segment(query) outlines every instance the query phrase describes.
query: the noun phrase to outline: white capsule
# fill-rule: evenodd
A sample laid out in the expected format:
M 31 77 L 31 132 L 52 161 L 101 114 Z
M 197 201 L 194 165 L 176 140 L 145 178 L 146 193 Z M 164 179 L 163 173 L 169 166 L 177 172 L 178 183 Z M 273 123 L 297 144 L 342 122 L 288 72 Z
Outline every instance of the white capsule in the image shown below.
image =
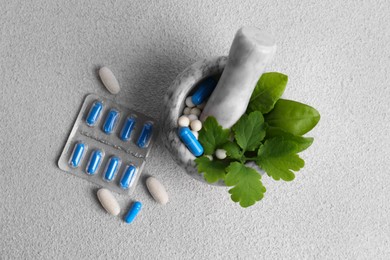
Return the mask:
M 119 93 L 120 89 L 119 83 L 118 82 L 112 71 L 109 68 L 105 67 L 101 67 L 99 71 L 99 75 L 101 79 L 101 80 L 106 88 L 111 94 L 115 94 Z
M 190 119 L 186 116 L 184 115 L 180 117 L 179 117 L 178 121 L 178 125 L 181 127 L 188 127 L 190 123 Z
M 204 109 L 205 105 L 206 107 L 206 102 L 204 102 L 196 106 L 201 110 Z
M 199 133 L 196 131 L 191 131 L 193 135 L 194 135 L 197 140 L 199 136 Z
M 116 216 L 120 213 L 120 207 L 116 199 L 110 191 L 106 189 L 102 188 L 98 190 L 97 195 L 98 198 L 101 204 L 106 211 L 110 214 Z
M 169 201 L 168 195 L 165 188 L 157 179 L 153 177 L 149 177 L 146 181 L 146 185 L 150 193 L 155 200 L 157 202 L 164 205 Z
M 192 120 L 190 124 L 191 130 L 196 131 L 200 131 L 202 128 L 202 122 L 199 120 L 194 120 L 193 122 Z
M 225 159 L 227 157 L 226 152 L 226 150 L 222 149 L 217 149 L 215 152 L 216 157 L 219 159 Z
M 199 117 L 200 113 L 201 115 L 201 110 L 199 108 L 195 107 L 190 110 L 190 114 L 193 114 Z
M 196 105 L 192 102 L 192 96 L 190 96 L 186 98 L 185 103 L 187 106 L 188 107 L 192 108 L 193 107 Z
M 190 121 L 191 122 L 195 120 L 198 120 L 198 117 L 196 115 L 192 114 L 188 115 L 188 117 Z
M 185 109 L 184 107 L 183 114 L 185 115 L 189 115 L 191 110 L 191 108 L 187 107 Z

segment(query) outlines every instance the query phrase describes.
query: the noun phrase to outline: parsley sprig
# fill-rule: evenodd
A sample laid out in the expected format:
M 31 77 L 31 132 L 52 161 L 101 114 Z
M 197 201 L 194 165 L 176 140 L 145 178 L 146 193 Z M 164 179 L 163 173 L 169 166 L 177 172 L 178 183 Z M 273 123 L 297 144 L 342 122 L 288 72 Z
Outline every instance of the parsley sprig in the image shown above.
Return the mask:
M 307 105 L 297 102 L 280 98 L 284 91 L 288 80 L 287 76 L 276 72 L 264 73 L 259 80 L 253 93 L 246 112 L 231 129 L 223 129 L 214 117 L 207 117 L 199 134 L 199 140 L 204 148 L 204 155 L 195 160 L 199 173 L 203 173 L 206 181 L 212 183 L 223 180 L 227 186 L 232 187 L 229 191 L 232 200 L 239 203 L 243 207 L 248 207 L 253 205 L 258 201 L 262 199 L 266 190 L 261 181 L 261 175 L 254 169 L 245 165 L 248 161 L 253 161 L 271 177 L 276 180 L 292 181 L 295 177 L 295 172 L 300 170 L 304 165 L 304 161 L 298 154 L 309 147 L 313 143 L 313 138 L 302 136 L 316 126 L 320 118 L 318 111 Z M 214 154 L 216 149 L 225 149 L 228 157 L 222 160 L 215 158 L 211 160 L 209 156 Z

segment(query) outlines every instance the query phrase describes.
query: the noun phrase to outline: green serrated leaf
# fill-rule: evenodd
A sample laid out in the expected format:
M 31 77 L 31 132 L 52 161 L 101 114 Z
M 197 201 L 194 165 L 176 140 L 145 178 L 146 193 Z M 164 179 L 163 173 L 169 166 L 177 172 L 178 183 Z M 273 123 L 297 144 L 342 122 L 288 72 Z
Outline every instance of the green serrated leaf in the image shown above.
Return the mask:
M 207 157 L 206 156 L 202 156 L 195 159 L 199 173 L 204 173 L 204 177 L 207 182 L 212 183 L 216 182 L 219 180 L 224 180 L 225 178 L 226 171 L 225 170 L 228 164 L 224 161 L 218 160 L 211 160 Z
M 279 99 L 276 103 L 273 109 L 269 113 L 264 116 L 265 122 L 271 126 L 278 127 L 288 132 L 298 136 L 303 135 L 308 132 L 316 126 L 320 119 L 320 115 L 318 111 L 312 107 L 298 102 L 283 99 Z
M 309 147 L 310 147 L 314 140 L 312 137 L 307 137 L 297 136 L 287 132 L 280 128 L 276 127 L 267 126 L 266 129 L 266 135 L 265 140 L 267 140 L 277 136 L 282 136 L 286 139 L 294 141 L 297 144 L 298 148 L 297 152 L 301 152 L 305 150 Z
M 291 171 L 299 171 L 304 165 L 304 161 L 296 154 L 300 149 L 299 145 L 293 140 L 287 139 L 283 136 L 278 136 L 265 141 L 264 145 L 262 145 L 258 151 L 258 157 L 256 162 L 262 169 L 266 171 L 269 176 L 276 180 L 281 180 L 290 181 L 294 179 L 296 175 Z
M 232 159 L 241 160 L 242 155 L 241 152 L 240 147 L 235 143 L 230 141 L 226 143 L 225 143 L 222 148 L 225 150 L 226 150 L 227 156 L 231 158 Z
M 245 166 L 238 162 L 232 162 L 227 169 L 227 174 L 225 178 L 225 184 L 228 186 L 235 186 L 228 191 L 231 195 L 231 199 L 235 202 L 239 202 L 242 207 L 248 207 L 254 204 L 263 198 L 266 188 L 262 184 L 261 179 L 261 175 L 255 170 L 251 168 Z
M 219 125 L 217 121 L 214 117 L 210 116 L 205 121 L 202 128 L 199 132 L 199 141 L 202 145 L 204 149 L 204 154 L 207 155 L 212 155 L 215 151 L 216 149 L 220 147 L 228 141 L 229 141 L 230 130 L 228 129 L 224 129 Z
M 282 95 L 284 91 L 288 81 L 288 76 L 277 72 L 271 72 L 269 73 L 264 73 L 260 78 L 252 94 L 248 107 L 247 112 L 259 111 L 264 114 L 272 110 L 276 102 Z
M 247 115 L 245 113 L 233 127 L 233 131 L 237 142 L 240 147 L 245 151 L 252 151 L 258 148 L 265 136 L 265 127 L 263 115 L 258 110 Z

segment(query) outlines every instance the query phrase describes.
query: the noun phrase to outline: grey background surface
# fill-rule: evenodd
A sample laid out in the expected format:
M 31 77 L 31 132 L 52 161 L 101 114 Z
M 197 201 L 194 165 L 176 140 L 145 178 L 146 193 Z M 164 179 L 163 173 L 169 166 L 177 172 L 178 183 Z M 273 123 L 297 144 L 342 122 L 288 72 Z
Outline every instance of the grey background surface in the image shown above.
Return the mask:
M 390 85 L 390 1 L 384 1 L 232 1 L 0 1 L 0 108 L 1 113 L 0 136 L 0 258 L 51 259 L 87 259 L 106 258 L 129 259 L 390 259 L 390 131 Z M 127 225 L 120 219 L 107 215 L 96 199 L 97 186 L 60 171 L 56 164 L 83 100 L 89 92 L 111 97 L 101 84 L 95 71 L 99 66 L 108 65 L 117 76 L 123 89 L 115 99 L 153 117 L 159 116 L 165 91 L 177 74 L 187 66 L 204 57 L 227 54 L 235 32 L 241 25 L 253 25 L 273 33 L 278 44 L 277 54 L 269 69 L 289 74 L 289 83 L 284 97 L 311 104 L 320 111 L 322 118 L 318 126 L 310 135 L 316 137 L 313 146 L 303 154 L 307 164 L 292 183 L 278 182 L 266 177 L 262 179 L 268 190 L 263 201 L 248 209 L 242 209 L 230 200 L 226 188 L 209 186 L 191 179 L 175 164 L 159 142 L 152 151 L 147 167 L 148 174 L 155 176 L 165 184 L 172 201 L 165 207 L 156 204 L 141 183 L 132 197 L 116 196 L 125 211 L 134 199 L 143 201 L 144 209 L 132 225 Z

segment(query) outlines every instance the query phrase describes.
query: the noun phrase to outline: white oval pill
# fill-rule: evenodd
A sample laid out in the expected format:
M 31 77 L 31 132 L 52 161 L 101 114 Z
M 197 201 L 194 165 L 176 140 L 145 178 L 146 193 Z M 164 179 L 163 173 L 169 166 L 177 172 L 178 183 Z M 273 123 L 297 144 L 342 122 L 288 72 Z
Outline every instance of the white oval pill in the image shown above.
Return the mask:
M 196 105 L 192 102 L 192 96 L 190 96 L 186 98 L 185 103 L 187 106 L 188 107 L 192 108 L 193 107 Z
M 102 188 L 98 190 L 97 195 L 98 198 L 101 204 L 106 211 L 110 214 L 116 216 L 120 213 L 120 207 L 116 199 L 110 191 L 106 189 Z
M 225 159 L 227 157 L 226 150 L 222 149 L 217 149 L 215 152 L 216 157 L 219 159 Z
M 164 205 L 169 201 L 168 195 L 164 187 L 157 179 L 153 177 L 149 177 L 146 181 L 146 185 L 149 191 L 152 196 L 156 201 L 157 202 Z
M 102 67 L 99 71 L 99 75 L 103 83 L 106 88 L 111 94 L 115 94 L 119 93 L 120 89 L 119 83 L 118 82 L 116 78 L 110 69 L 106 67 Z
M 194 135 L 197 140 L 199 136 L 199 133 L 196 131 L 191 131 L 193 135 Z
M 193 122 L 192 120 L 190 124 L 191 130 L 196 131 L 200 131 L 202 127 L 202 122 L 199 120 L 194 120 Z
M 185 109 L 184 107 L 183 114 L 185 115 L 189 115 L 191 110 L 191 108 L 187 107 Z
M 190 112 L 190 113 L 195 115 L 199 117 L 200 113 L 201 115 L 201 110 L 199 108 L 195 107 L 191 109 Z
M 196 115 L 192 114 L 191 114 L 187 116 L 191 122 L 198 119 L 198 117 Z
M 180 117 L 179 117 L 178 121 L 178 125 L 181 127 L 188 127 L 190 123 L 190 119 L 186 116 L 184 115 Z

